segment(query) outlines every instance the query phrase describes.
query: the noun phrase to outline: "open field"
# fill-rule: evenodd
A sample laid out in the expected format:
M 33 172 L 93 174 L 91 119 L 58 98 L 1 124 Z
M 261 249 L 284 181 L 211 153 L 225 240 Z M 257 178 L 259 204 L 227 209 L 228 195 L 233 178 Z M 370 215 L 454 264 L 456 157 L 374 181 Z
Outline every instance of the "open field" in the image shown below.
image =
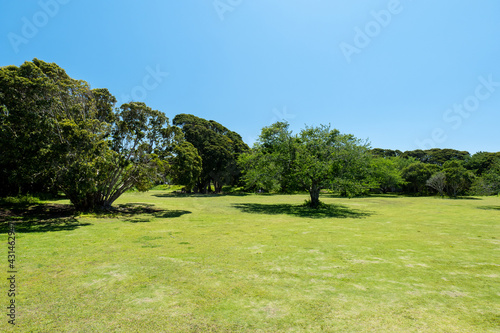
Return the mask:
M 316 212 L 300 207 L 307 195 L 274 195 L 176 196 L 164 191 L 152 191 L 147 193 L 126 193 L 116 204 L 125 205 L 122 213 L 112 216 L 81 215 L 74 217 L 62 207 L 54 206 L 57 218 L 37 208 L 35 223 L 28 225 L 26 216 L 17 218 L 17 331 L 28 332 L 500 332 L 500 197 L 455 200 L 434 198 L 380 197 L 341 199 L 323 195 L 321 199 L 333 208 Z M 2 277 L 2 298 L 7 306 L 7 281 Z M 7 257 L 6 233 L 4 228 L 1 235 L 4 257 Z M 4 314 L 0 330 L 12 330 Z M 4 260 L 3 277 L 8 265 Z

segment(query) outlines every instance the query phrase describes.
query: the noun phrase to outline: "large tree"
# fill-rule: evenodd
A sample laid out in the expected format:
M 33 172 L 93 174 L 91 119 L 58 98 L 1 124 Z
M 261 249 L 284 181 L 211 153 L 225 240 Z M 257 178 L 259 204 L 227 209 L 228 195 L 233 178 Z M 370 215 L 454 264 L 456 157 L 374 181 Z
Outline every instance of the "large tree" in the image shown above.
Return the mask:
M 169 173 L 172 177 L 173 183 L 180 185 L 184 185 L 187 192 L 190 193 L 201 175 L 202 169 L 202 160 L 197 150 L 190 142 L 184 141 L 174 147 L 173 152 L 173 156 L 170 161 L 170 168 Z
M 297 135 L 292 135 L 287 123 L 279 122 L 263 129 L 258 141 L 250 153 L 242 155 L 240 162 L 244 169 L 244 178 L 250 186 L 264 187 L 269 190 L 298 189 L 308 191 L 310 195 L 310 206 L 315 208 L 320 205 L 319 197 L 321 188 L 334 188 L 347 193 L 356 193 L 366 178 L 369 160 L 368 145 L 350 135 L 341 134 L 338 130 L 322 125 L 318 127 L 307 127 Z
M 2 155 L 7 157 L 0 162 L 2 183 L 6 185 L 4 193 L 33 191 L 33 184 L 41 183 L 63 192 L 79 210 L 89 210 L 100 207 L 109 207 L 119 196 L 132 187 L 145 191 L 164 173 L 163 168 L 176 136 L 174 128 L 170 127 L 164 114 L 148 107 L 143 103 L 130 103 L 122 105 L 118 111 L 113 110 L 116 100 L 106 89 L 93 89 L 84 81 L 71 79 L 59 66 L 35 59 L 18 67 L 12 66 L 0 68 L 0 102 L 1 114 L 0 147 Z
M 19 67 L 9 66 L 0 68 L 0 107 L 3 111 L 0 116 L 0 152 L 2 156 L 0 163 L 2 191 L 4 195 L 46 190 L 53 180 L 50 166 L 54 157 L 54 144 L 65 140 L 63 134 L 63 124 L 69 121 L 78 122 L 83 126 L 90 123 L 90 119 L 94 119 L 97 112 L 104 114 L 108 111 L 95 103 L 97 94 L 105 95 L 106 91 L 92 91 L 86 82 L 72 79 L 59 66 L 35 59 L 31 62 L 26 62 Z M 96 131 L 98 126 L 95 122 L 92 127 Z
M 216 193 L 221 193 L 223 185 L 231 184 L 235 184 L 239 178 L 241 173 L 237 165 L 237 160 L 240 154 L 248 150 L 248 146 L 243 141 L 241 136 L 218 123 L 212 120 L 209 121 L 189 114 L 179 114 L 173 118 L 173 124 L 181 128 L 186 140 L 192 144 L 197 150 L 202 160 L 202 171 L 196 183 L 195 189 L 200 192 L 206 193 L 213 183 Z

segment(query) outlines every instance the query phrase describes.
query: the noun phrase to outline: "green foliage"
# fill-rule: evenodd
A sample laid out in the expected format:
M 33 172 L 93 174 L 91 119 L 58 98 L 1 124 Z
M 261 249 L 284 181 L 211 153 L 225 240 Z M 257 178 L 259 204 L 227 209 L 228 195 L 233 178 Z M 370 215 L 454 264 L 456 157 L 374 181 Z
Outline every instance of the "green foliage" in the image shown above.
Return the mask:
M 240 135 L 229 130 L 220 124 L 212 120 L 208 121 L 190 114 L 178 114 L 173 120 L 173 124 L 181 128 L 186 140 L 192 144 L 197 149 L 198 153 L 202 160 L 202 171 L 196 184 L 196 190 L 200 192 L 206 193 L 212 181 L 217 193 L 221 192 L 222 186 L 228 184 L 235 185 L 238 181 L 241 174 L 237 164 L 237 160 L 240 154 L 246 152 L 249 148 L 243 141 Z
M 469 188 L 473 180 L 474 175 L 469 171 L 467 171 L 463 165 L 463 162 L 456 160 L 452 160 L 444 163 L 443 168 L 444 173 L 446 178 L 446 183 L 448 195 L 455 197 L 459 194 L 465 194 Z
M 402 171 L 402 176 L 406 183 L 406 187 L 408 191 L 413 193 L 420 194 L 427 194 L 426 181 L 436 172 L 440 171 L 440 167 L 436 165 L 423 163 L 423 162 L 418 161 L 412 163 L 404 168 Z
M 242 155 L 239 162 L 244 171 L 244 179 L 249 187 L 262 188 L 269 191 L 275 190 L 280 191 L 295 189 L 305 190 L 309 192 L 311 198 L 310 205 L 315 208 L 319 206 L 319 194 L 321 189 L 328 188 L 334 188 L 348 194 L 358 193 L 366 177 L 369 163 L 369 156 L 367 146 L 351 135 L 345 135 L 336 130 L 324 125 L 317 127 L 307 127 L 297 135 L 292 135 L 287 123 L 278 122 L 270 126 L 263 128 L 262 132 L 251 153 Z
M 170 160 L 172 179 L 175 184 L 185 185 L 186 191 L 189 193 L 196 184 L 202 172 L 202 160 L 197 150 L 190 142 L 184 141 L 174 147 L 173 153 L 174 157 Z
M 0 203 L 5 206 L 11 206 L 9 205 L 20 206 L 26 206 L 38 204 L 41 202 L 40 199 L 31 195 L 27 194 L 28 195 L 23 195 L 15 197 L 5 197 L 0 199 Z
M 380 157 L 384 158 L 391 157 L 398 157 L 402 155 L 404 153 L 399 150 L 384 149 L 378 148 L 375 148 L 370 150 L 370 152 L 376 157 Z
M 376 157 L 371 160 L 371 164 L 370 168 L 371 172 L 371 177 L 373 181 L 377 186 L 383 193 L 392 192 L 396 191 L 400 188 L 405 184 L 405 180 L 403 179 L 401 170 L 399 167 L 398 161 L 402 158 L 394 157 L 390 157 L 384 158 Z
M 500 195 L 500 159 L 496 159 L 491 165 L 488 169 L 482 172 L 481 176 L 477 177 L 474 181 L 471 189 L 473 194 L 478 195 Z
M 282 122 L 276 122 L 270 126 L 264 127 L 253 149 L 247 153 L 241 154 L 239 161 L 239 165 L 244 171 L 243 180 L 246 185 L 247 189 L 261 189 L 268 192 L 290 192 L 296 189 L 296 184 L 293 183 L 293 177 L 292 170 L 296 155 L 295 139 L 292 135 L 292 132 L 288 130 L 289 124 Z
M 33 62 L 26 62 L 19 67 L 9 66 L 0 68 L 0 104 L 2 111 L 0 115 L 0 153 L 2 157 L 0 161 L 0 192 L 4 195 L 16 195 L 22 193 L 42 191 L 46 189 L 46 185 L 51 183 L 50 173 L 51 153 L 50 146 L 57 140 L 61 139 L 58 121 L 65 117 L 72 117 L 81 110 L 69 101 L 68 94 L 73 94 L 78 98 L 82 98 L 87 88 L 84 83 L 69 78 L 64 71 L 54 64 L 48 64 L 34 58 Z
M 476 175 L 480 176 L 494 165 L 500 158 L 500 152 L 495 153 L 483 152 L 478 152 L 471 157 L 464 165 L 467 169 L 473 171 Z
M 86 82 L 72 79 L 59 66 L 35 59 L 18 67 L 12 66 L 0 68 L 0 152 L 3 158 L 0 162 L 0 176 L 3 194 L 32 192 L 50 187 L 63 192 L 79 210 L 90 210 L 100 207 L 109 207 L 122 194 L 133 187 L 143 191 L 151 187 L 164 173 L 165 162 L 169 155 L 176 132 L 168 124 L 168 120 L 163 113 L 149 108 L 143 103 L 131 103 L 122 105 L 118 111 L 114 112 L 115 97 L 106 89 L 91 89 Z
M 408 158 L 412 157 L 424 163 L 435 164 L 442 166 L 446 161 L 455 160 L 459 160 L 464 161 L 470 158 L 470 154 L 465 151 L 460 151 L 452 149 L 444 149 L 435 148 L 427 150 L 421 150 L 407 151 L 400 155 L 404 158 Z

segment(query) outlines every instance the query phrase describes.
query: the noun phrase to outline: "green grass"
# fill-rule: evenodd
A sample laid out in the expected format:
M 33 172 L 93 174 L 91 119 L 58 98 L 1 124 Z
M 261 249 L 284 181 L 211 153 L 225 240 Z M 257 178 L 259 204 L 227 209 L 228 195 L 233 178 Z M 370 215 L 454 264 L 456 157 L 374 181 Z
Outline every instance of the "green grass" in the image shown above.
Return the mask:
M 146 193 L 126 193 L 117 203 L 122 209 L 113 215 L 74 215 L 60 200 L 48 206 L 33 205 L 29 210 L 4 209 L 1 239 L 5 258 L 7 250 L 5 228 L 6 220 L 16 218 L 17 236 L 17 331 L 22 332 L 500 332 L 500 198 L 494 197 L 458 200 L 383 196 L 354 199 L 341 199 L 326 195 L 321 198 L 330 207 L 315 211 L 302 206 L 307 195 L 231 195 L 227 196 L 175 195 L 159 190 Z M 7 305 L 7 281 L 3 278 L 2 298 Z M 5 315 L 0 324 L 0 330 L 10 330 Z

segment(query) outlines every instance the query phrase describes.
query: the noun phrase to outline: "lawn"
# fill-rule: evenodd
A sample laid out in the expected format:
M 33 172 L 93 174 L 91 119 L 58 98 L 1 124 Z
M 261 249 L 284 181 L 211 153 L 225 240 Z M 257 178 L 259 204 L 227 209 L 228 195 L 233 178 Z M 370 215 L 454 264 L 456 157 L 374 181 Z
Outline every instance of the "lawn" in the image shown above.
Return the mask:
M 158 190 L 145 193 L 126 193 L 116 203 L 122 210 L 114 215 L 74 215 L 64 200 L 52 202 L 50 206 L 33 206 L 30 213 L 16 214 L 3 210 L 1 235 L 4 257 L 7 258 L 6 219 L 16 220 L 17 308 L 15 331 L 24 332 L 500 332 L 500 197 L 456 199 L 422 198 L 387 196 L 347 199 L 324 195 L 320 198 L 331 207 L 315 212 L 301 206 L 307 195 L 228 195 L 224 196 L 178 195 Z M 8 305 L 8 281 L 2 277 L 2 297 L 4 306 Z M 14 331 L 4 315 L 0 330 Z M 6 276 L 8 269 L 6 259 L 2 270 Z

